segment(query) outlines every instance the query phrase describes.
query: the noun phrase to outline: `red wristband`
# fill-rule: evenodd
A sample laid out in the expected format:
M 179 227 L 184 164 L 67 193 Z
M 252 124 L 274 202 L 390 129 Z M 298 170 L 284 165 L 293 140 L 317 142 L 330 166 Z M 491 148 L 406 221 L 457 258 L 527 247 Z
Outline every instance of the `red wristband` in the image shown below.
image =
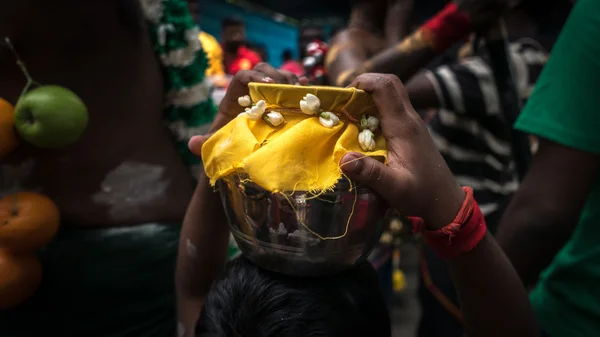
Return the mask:
M 456 3 L 450 3 L 441 11 L 435 16 L 420 27 L 426 39 L 430 40 L 433 47 L 437 52 L 443 52 L 455 43 L 459 42 L 467 36 L 472 28 L 469 14 L 464 12 L 460 12 Z
M 474 249 L 481 241 L 485 236 L 487 229 L 484 217 L 477 203 L 473 197 L 473 190 L 468 187 L 462 187 L 466 195 L 460 211 L 452 223 L 438 230 L 433 231 L 423 230 L 423 226 L 422 221 L 412 220 L 415 229 L 423 233 L 425 243 L 433 249 L 439 257 L 447 259 L 455 258 Z

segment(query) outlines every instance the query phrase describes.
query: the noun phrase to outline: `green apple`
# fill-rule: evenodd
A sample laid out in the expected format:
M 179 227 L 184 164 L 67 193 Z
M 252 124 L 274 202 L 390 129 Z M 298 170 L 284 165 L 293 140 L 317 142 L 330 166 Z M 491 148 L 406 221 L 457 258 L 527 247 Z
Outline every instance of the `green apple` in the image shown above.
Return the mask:
M 23 95 L 17 103 L 15 110 L 15 126 L 20 136 L 26 141 L 40 148 L 61 148 L 69 145 L 77 141 L 83 133 L 88 123 L 88 114 L 86 106 L 80 98 L 72 91 L 63 87 L 54 85 L 46 85 L 35 88 Z

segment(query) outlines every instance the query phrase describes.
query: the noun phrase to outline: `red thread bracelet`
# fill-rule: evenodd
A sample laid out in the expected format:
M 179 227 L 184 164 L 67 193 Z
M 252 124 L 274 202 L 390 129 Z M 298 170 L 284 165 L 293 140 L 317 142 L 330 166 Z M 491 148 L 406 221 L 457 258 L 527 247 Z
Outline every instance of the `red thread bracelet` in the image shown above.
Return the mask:
M 433 48 L 439 53 L 443 52 L 455 43 L 459 42 L 467 36 L 472 28 L 471 23 L 471 19 L 468 13 L 460 11 L 456 3 L 450 3 L 441 11 L 435 16 L 422 25 L 420 29 L 422 30 L 424 36 L 431 41 Z
M 478 205 L 473 196 L 473 190 L 468 187 L 463 187 L 465 194 L 465 199 L 458 214 L 455 218 L 453 222 L 438 230 L 431 231 L 427 230 L 423 230 L 423 221 L 418 218 L 411 218 L 415 231 L 419 231 L 423 233 L 425 243 L 433 249 L 439 257 L 448 259 L 455 258 L 474 249 L 481 241 L 485 236 L 487 229 L 484 217 Z

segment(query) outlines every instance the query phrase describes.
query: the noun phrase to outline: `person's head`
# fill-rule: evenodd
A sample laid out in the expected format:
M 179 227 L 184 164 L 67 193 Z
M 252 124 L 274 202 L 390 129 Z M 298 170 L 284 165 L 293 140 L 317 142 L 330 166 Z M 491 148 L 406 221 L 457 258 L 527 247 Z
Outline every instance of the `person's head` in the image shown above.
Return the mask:
M 306 25 L 300 28 L 299 37 L 299 50 L 302 59 L 306 56 L 306 49 L 307 45 L 316 40 L 325 41 L 325 34 L 322 28 L 318 26 L 314 25 Z
M 225 51 L 230 52 L 236 52 L 239 47 L 244 43 L 246 38 L 245 31 L 245 27 L 244 23 L 240 18 L 234 17 L 227 17 L 222 22 L 222 40 Z
M 291 50 L 289 49 L 285 49 L 282 54 L 282 58 L 283 62 L 285 62 L 289 61 L 293 59 L 293 55 Z
M 242 257 L 230 262 L 221 277 L 217 279 L 208 295 L 197 329 L 197 336 L 208 337 L 227 337 L 234 336 L 257 337 L 330 337 L 390 337 L 391 331 L 389 316 L 376 272 L 367 261 L 350 270 L 335 276 L 319 278 L 297 278 L 285 276 L 264 270 Z
M 198 24 L 199 20 L 199 1 L 197 0 L 187 0 L 189 10 L 193 18 L 195 23 Z

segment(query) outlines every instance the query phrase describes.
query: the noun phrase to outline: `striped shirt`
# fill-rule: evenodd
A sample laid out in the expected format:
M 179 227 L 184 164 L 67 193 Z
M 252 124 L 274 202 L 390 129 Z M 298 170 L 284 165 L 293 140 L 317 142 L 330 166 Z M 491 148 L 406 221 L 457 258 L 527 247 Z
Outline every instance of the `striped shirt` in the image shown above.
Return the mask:
M 435 88 L 442 107 L 429 123 L 431 134 L 437 146 L 460 185 L 472 187 L 482 211 L 486 217 L 501 211 L 506 203 L 519 186 L 509 139 L 509 126 L 502 112 L 500 99 L 495 84 L 493 73 L 486 60 L 486 55 L 467 57 L 452 65 L 443 65 L 425 73 Z M 520 97 L 524 101 L 529 97 L 549 55 L 540 44 L 530 39 L 523 39 L 510 44 L 510 53 L 513 63 L 516 83 Z

